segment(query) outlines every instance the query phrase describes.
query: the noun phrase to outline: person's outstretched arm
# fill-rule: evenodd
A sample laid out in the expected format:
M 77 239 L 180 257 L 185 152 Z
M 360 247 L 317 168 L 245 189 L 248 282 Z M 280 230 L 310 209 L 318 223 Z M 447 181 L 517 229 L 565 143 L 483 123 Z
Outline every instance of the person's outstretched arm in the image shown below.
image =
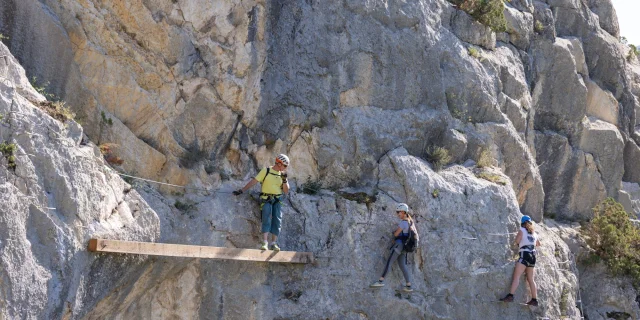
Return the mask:
M 238 190 L 234 191 L 233 192 L 234 195 L 239 195 L 245 192 L 251 188 L 259 182 L 259 181 L 254 178 L 252 178 L 244 187 Z

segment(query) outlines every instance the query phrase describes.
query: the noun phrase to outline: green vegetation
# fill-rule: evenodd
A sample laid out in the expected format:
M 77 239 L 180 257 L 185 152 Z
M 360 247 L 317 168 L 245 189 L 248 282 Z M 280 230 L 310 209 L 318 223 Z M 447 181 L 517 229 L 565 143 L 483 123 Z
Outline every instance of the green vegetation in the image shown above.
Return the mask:
M 48 88 L 51 82 L 47 81 L 43 84 L 39 84 L 37 77 L 33 76 L 30 80 L 30 82 L 32 86 L 37 92 L 41 94 L 48 100 L 58 100 L 58 99 L 55 95 L 48 92 Z
M 481 57 L 480 51 L 477 48 L 473 47 L 469 47 L 468 49 L 468 53 L 469 55 L 478 59 Z
M 537 33 L 541 33 L 545 30 L 545 26 L 543 25 L 541 21 L 537 20 L 536 20 L 534 24 L 534 31 Z
M 176 200 L 174 204 L 175 208 L 185 213 L 189 212 L 190 211 L 195 208 L 195 205 L 193 204 L 188 203 L 184 203 L 178 200 Z
M 111 118 L 106 116 L 104 111 L 101 111 L 101 118 L 102 122 L 110 126 L 114 125 L 113 124 L 113 122 Z
M 1 143 L 0 146 L 0 153 L 2 153 L 7 160 L 8 162 L 8 168 L 15 171 L 16 167 L 16 161 L 15 152 L 17 149 L 17 145 L 13 143 L 9 143 L 5 141 L 5 142 Z
M 620 42 L 623 44 L 628 46 L 629 48 L 626 58 L 627 61 L 630 62 L 635 58 L 639 56 L 640 56 L 640 51 L 637 45 L 629 44 L 628 40 L 626 37 L 622 36 L 621 38 L 620 36 Z
M 640 51 L 637 46 L 633 45 L 634 44 L 629 44 L 629 51 L 627 55 L 627 61 L 630 62 L 635 58 L 639 56 L 640 55 Z
M 625 275 L 630 277 L 637 288 L 640 284 L 640 229 L 631 222 L 629 214 L 625 211 L 623 206 L 612 198 L 607 198 L 593 208 L 594 217 L 586 227 L 582 231 L 586 238 L 586 242 L 594 251 L 590 257 L 588 257 L 587 262 L 596 262 L 603 261 L 607 266 L 610 272 L 615 275 Z
M 460 120 L 464 122 L 471 122 L 474 120 L 473 119 L 468 113 L 466 110 L 461 110 L 454 107 L 450 109 L 450 113 L 452 116 L 453 117 Z
M 306 194 L 313 195 L 318 193 L 318 192 L 322 187 L 322 185 L 319 179 L 314 180 L 313 181 L 309 175 L 306 181 L 306 182 L 301 185 L 301 192 Z
M 437 198 L 439 195 L 439 189 L 434 189 L 432 193 L 431 194 L 433 198 Z
M 452 159 L 450 155 L 449 156 L 449 151 L 445 148 L 437 146 L 431 146 L 426 149 L 427 160 L 433 164 L 435 171 L 440 171 L 445 165 L 449 164 Z
M 339 192 L 338 194 L 342 197 L 348 200 L 352 201 L 356 201 L 357 203 L 364 204 L 368 205 L 377 201 L 377 195 L 371 195 L 371 196 L 364 192 L 351 193 L 343 192 Z
M 479 178 L 480 178 L 484 179 L 488 181 L 502 185 L 506 185 L 507 183 L 503 178 L 503 177 L 497 174 L 486 172 L 481 172 L 475 175 Z
M 477 166 L 481 168 L 493 166 L 495 162 L 494 158 L 492 156 L 491 152 L 487 149 L 482 149 L 479 156 L 477 161 L 476 162 Z
M 5 34 L 0 33 L 0 41 L 9 40 L 10 38 L 10 37 L 3 35 Z
M 470 15 L 477 21 L 497 32 L 506 32 L 506 21 L 504 13 L 504 5 L 503 0 L 447 0 Z
M 57 101 L 53 102 L 49 101 L 44 101 L 39 104 L 40 108 L 49 114 L 53 118 L 62 122 L 66 122 L 68 120 L 74 120 L 76 114 L 70 110 L 72 108 L 67 107 L 65 101 Z
M 560 303 L 560 309 L 561 315 L 566 315 L 569 306 L 568 302 L 569 294 L 569 290 L 565 287 L 564 287 L 561 294 Z

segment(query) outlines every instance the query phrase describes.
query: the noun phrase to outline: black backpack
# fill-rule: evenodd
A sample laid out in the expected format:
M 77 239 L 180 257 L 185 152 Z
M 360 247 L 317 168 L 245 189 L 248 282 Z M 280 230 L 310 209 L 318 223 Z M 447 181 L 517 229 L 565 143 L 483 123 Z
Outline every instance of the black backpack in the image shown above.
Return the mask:
M 404 241 L 403 246 L 403 250 L 407 252 L 414 252 L 419 246 L 418 236 L 417 233 L 415 233 L 411 227 L 413 223 L 410 223 L 409 228 L 409 234 L 407 237 Z

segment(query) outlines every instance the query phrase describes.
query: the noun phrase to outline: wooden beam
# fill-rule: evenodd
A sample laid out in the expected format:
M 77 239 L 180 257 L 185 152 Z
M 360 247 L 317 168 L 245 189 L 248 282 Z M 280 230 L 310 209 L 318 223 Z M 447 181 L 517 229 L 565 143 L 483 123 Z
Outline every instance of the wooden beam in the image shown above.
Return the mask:
M 225 248 L 219 247 L 174 244 L 143 242 L 113 240 L 101 239 L 91 239 L 89 242 L 88 250 L 92 252 L 103 252 L 165 256 L 181 257 L 223 259 L 231 260 L 254 261 L 286 263 L 312 263 L 314 259 L 312 252 L 303 252 L 281 251 L 277 252 L 269 250 L 264 251 L 253 249 Z

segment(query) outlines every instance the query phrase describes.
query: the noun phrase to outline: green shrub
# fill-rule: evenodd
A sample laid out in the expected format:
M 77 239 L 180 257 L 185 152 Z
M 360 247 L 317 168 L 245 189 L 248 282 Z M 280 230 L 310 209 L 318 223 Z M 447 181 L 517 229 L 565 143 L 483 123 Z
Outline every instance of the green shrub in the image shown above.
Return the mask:
M 636 287 L 640 284 L 640 229 L 632 224 L 630 219 L 630 215 L 625 211 L 622 205 L 611 198 L 607 198 L 593 208 L 594 213 L 594 217 L 586 227 L 582 231 L 585 236 L 587 244 L 594 250 L 593 256 L 587 259 L 593 261 L 601 260 L 607 265 L 610 272 L 615 275 L 625 275 L 630 276 Z
M 506 19 L 504 13 L 504 5 L 503 0 L 447 0 L 457 6 L 462 10 L 466 12 L 470 15 L 477 21 L 497 32 L 504 32 L 507 30 L 506 25 Z
M 190 211 L 195 208 L 195 205 L 190 203 L 185 203 L 178 200 L 176 200 L 174 204 L 175 208 L 181 211 L 186 213 Z
M 635 58 L 639 56 L 640 54 L 640 50 L 635 45 L 631 44 L 629 44 L 629 50 L 627 56 L 627 61 L 630 62 Z
M 534 24 L 534 31 L 538 33 L 542 33 L 545 29 L 545 27 L 540 20 L 536 20 Z
M 486 149 L 482 149 L 478 158 L 477 163 L 476 161 L 477 166 L 481 168 L 493 166 L 495 162 L 495 161 L 490 151 Z
M 338 192 L 339 195 L 344 198 L 351 201 L 356 201 L 357 203 L 364 204 L 368 205 L 377 201 L 377 194 L 370 195 L 364 192 L 348 193 L 350 192 Z
M 114 125 L 113 124 L 113 122 L 111 118 L 106 116 L 105 112 L 103 111 L 101 111 L 101 118 L 102 122 L 110 126 Z
M 48 100 L 57 100 L 57 97 L 53 94 L 48 92 L 48 88 L 51 82 L 47 81 L 43 84 L 39 84 L 37 77 L 33 76 L 30 80 L 30 82 L 32 86 L 36 91 L 42 95 Z
M 478 49 L 474 47 L 469 47 L 468 50 L 468 54 L 471 56 L 476 58 L 480 58 L 481 56 L 481 55 Z
M 481 172 L 477 174 L 478 179 L 479 178 L 484 179 L 491 182 L 505 186 L 507 183 L 500 175 L 492 173 L 486 172 Z
M 40 108 L 49 114 L 53 118 L 62 122 L 66 122 L 68 120 L 74 120 L 76 115 L 71 110 L 71 108 L 67 107 L 65 101 L 54 101 L 56 102 L 48 101 L 42 101 L 39 105 Z
M 301 192 L 307 194 L 312 195 L 317 194 L 320 189 L 322 188 L 322 183 L 318 180 L 312 180 L 310 176 L 309 175 L 306 181 L 306 182 L 301 185 Z
M 452 159 L 447 149 L 442 147 L 436 146 L 431 146 L 426 149 L 427 160 L 433 164 L 435 171 L 440 171 L 445 165 L 449 164 Z
M 15 171 L 16 165 L 15 151 L 18 149 L 16 145 L 17 144 L 4 142 L 0 144 L 0 153 L 2 153 L 7 160 L 8 162 L 8 168 Z

